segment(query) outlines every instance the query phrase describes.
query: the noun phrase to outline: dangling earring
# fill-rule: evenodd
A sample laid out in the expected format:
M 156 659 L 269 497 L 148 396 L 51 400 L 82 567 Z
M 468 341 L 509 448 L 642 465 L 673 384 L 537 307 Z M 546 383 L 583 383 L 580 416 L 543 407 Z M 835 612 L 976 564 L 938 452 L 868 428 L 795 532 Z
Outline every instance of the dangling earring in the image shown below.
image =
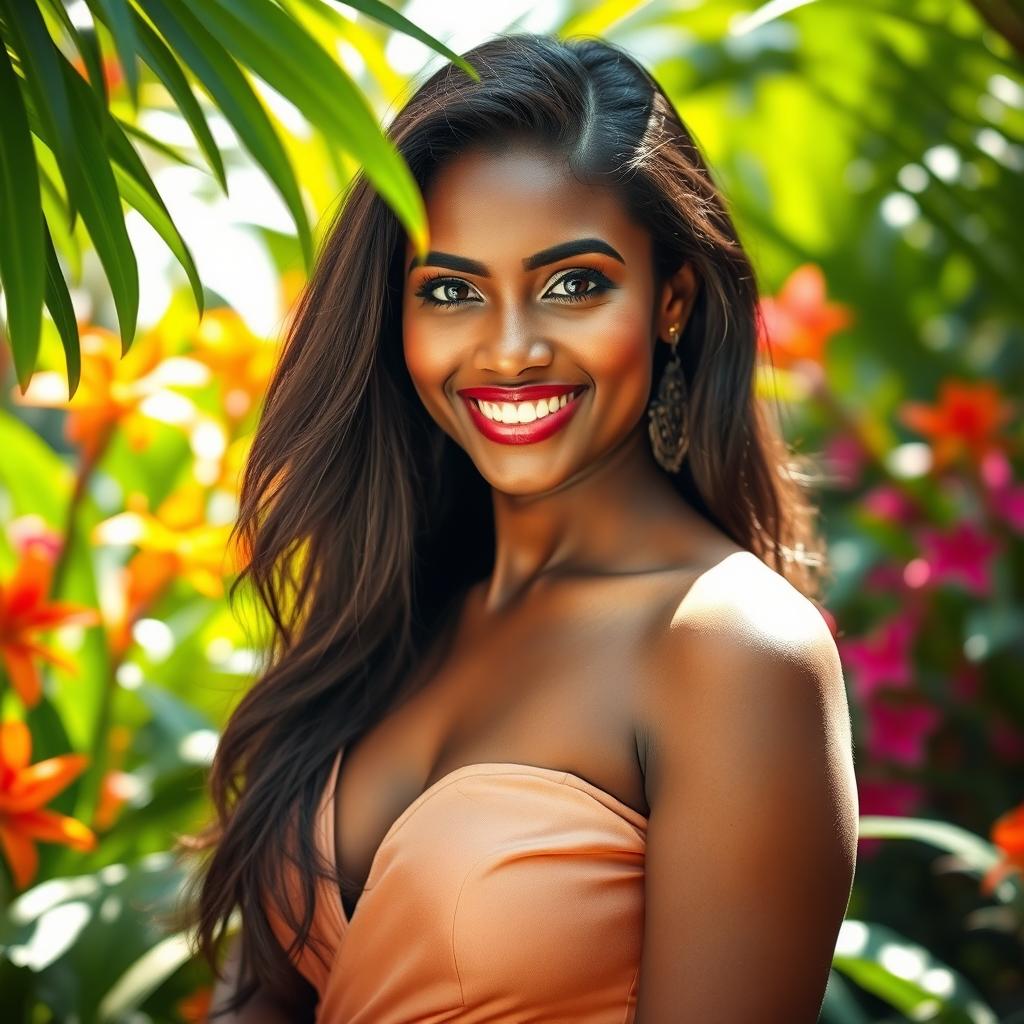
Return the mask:
M 686 424 L 688 397 L 686 384 L 678 351 L 679 323 L 669 326 L 669 337 L 672 348 L 672 355 L 663 372 L 658 386 L 658 398 L 649 404 L 649 432 L 654 456 L 662 467 L 672 473 L 678 472 L 687 451 L 689 440 Z

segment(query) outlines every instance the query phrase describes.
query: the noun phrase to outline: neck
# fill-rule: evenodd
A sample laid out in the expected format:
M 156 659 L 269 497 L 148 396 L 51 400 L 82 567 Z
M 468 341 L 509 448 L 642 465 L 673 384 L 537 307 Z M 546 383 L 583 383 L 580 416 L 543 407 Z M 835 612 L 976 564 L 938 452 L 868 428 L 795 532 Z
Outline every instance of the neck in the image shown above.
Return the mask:
M 686 526 L 705 522 L 677 492 L 668 476 L 655 462 L 648 441 L 646 423 L 644 419 L 620 444 L 551 491 L 525 496 L 505 493 L 492 488 L 496 537 L 495 565 L 483 599 L 488 611 L 497 611 L 521 600 L 539 584 L 564 577 L 637 573 L 666 568 L 666 564 L 687 556 L 693 545 L 694 531 Z

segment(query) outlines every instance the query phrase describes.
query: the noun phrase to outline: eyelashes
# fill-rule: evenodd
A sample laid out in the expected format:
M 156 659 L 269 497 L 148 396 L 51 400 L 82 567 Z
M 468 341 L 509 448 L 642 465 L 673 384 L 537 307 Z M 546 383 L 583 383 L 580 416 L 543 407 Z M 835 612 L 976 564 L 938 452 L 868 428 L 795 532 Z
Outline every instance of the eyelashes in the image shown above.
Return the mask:
M 579 302 L 605 292 L 617 286 L 601 272 L 593 268 L 575 268 L 567 271 L 553 283 L 544 296 L 559 302 Z M 480 300 L 465 297 L 447 298 L 437 298 L 434 293 L 449 287 L 471 289 L 472 286 L 462 279 L 442 274 L 437 274 L 424 280 L 414 294 L 430 305 L 445 308 L 449 308 Z M 595 286 L 579 292 L 554 293 L 550 290 L 562 284 L 568 280 L 579 280 L 585 285 L 589 282 Z

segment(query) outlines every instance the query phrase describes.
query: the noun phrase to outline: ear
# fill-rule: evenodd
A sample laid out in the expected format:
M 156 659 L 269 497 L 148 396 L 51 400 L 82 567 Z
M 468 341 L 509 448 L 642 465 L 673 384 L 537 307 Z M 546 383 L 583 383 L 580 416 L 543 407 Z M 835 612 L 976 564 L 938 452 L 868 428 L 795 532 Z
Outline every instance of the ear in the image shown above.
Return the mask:
M 675 327 L 675 337 L 680 337 L 684 331 L 695 304 L 700 284 L 691 261 L 686 261 L 662 286 L 655 313 L 655 324 L 657 337 L 669 342 L 673 335 L 671 328 Z

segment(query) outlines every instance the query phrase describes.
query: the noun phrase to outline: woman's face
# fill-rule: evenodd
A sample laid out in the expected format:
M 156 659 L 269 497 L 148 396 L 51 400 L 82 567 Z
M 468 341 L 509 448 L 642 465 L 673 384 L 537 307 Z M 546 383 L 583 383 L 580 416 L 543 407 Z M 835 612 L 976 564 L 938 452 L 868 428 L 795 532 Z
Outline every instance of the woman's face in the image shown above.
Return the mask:
M 432 252 L 406 275 L 403 303 L 403 340 L 406 363 L 417 391 L 432 417 L 469 455 L 490 485 L 508 494 L 539 494 L 564 484 L 622 442 L 644 417 L 651 383 L 653 348 L 664 328 L 657 317 L 650 233 L 632 221 L 610 189 L 578 183 L 553 156 L 535 149 L 516 149 L 497 154 L 474 149 L 444 165 L 425 194 Z M 403 271 L 411 265 L 415 250 L 407 243 Z M 481 388 L 497 389 L 474 398 L 462 392 Z M 548 384 L 548 395 L 535 387 Z

